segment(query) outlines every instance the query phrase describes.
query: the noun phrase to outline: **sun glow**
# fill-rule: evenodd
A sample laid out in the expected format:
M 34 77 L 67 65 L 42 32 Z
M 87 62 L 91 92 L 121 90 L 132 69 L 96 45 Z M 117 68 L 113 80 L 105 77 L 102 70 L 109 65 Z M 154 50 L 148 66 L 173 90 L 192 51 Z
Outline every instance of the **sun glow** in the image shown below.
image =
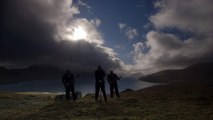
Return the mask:
M 86 39 L 87 35 L 87 33 L 85 29 L 81 26 L 79 26 L 74 28 L 73 29 L 72 36 L 73 40 L 77 40 L 75 41 L 80 40 Z
M 64 33 L 63 37 L 71 41 L 76 41 L 83 40 L 87 41 L 88 34 L 86 29 L 82 26 L 76 26 L 78 27 L 68 28 L 67 27 L 65 34 Z

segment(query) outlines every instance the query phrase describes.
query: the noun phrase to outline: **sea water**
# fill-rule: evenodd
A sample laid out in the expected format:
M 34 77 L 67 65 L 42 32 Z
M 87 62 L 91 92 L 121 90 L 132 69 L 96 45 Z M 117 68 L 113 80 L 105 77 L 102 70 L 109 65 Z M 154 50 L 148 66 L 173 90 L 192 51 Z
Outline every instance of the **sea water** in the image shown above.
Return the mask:
M 23 92 L 49 92 L 60 93 L 64 93 L 64 88 L 63 84 L 61 80 L 35 80 L 31 81 L 27 81 L 9 84 L 6 84 L 0 85 L 0 91 L 6 91 Z M 132 78 L 123 78 L 117 82 L 118 84 L 119 91 L 122 91 L 128 88 L 135 90 L 146 88 L 152 86 L 157 85 L 157 83 L 154 83 L 146 82 Z M 94 78 L 84 78 L 76 80 L 75 85 L 75 90 L 78 91 L 79 91 L 84 95 L 88 93 L 94 93 L 95 91 L 95 82 Z M 105 88 L 107 93 L 109 93 L 109 86 L 108 82 L 105 82 Z

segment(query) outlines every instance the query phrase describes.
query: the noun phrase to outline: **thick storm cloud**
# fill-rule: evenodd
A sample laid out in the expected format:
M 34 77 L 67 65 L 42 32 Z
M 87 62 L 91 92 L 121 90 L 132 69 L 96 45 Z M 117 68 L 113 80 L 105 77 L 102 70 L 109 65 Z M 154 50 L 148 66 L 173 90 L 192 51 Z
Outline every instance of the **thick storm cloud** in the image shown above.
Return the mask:
M 93 22 L 99 20 L 89 20 L 75 17 L 75 15 L 80 13 L 77 6 L 72 5 L 72 1 L 66 0 L 8 0 L 3 0 L 3 17 L 1 30 L 0 51 L 0 65 L 8 67 L 24 67 L 36 64 L 52 65 L 63 68 L 70 68 L 74 69 L 78 71 L 85 71 L 94 70 L 97 65 L 100 64 L 107 68 L 106 69 L 119 67 L 119 59 L 115 57 L 115 54 L 112 49 L 107 47 L 103 46 L 104 41 L 101 36 L 101 35 L 97 30 L 98 25 Z M 72 34 L 68 30 L 72 30 L 79 25 L 83 25 L 88 32 L 87 37 L 77 41 L 68 34 Z

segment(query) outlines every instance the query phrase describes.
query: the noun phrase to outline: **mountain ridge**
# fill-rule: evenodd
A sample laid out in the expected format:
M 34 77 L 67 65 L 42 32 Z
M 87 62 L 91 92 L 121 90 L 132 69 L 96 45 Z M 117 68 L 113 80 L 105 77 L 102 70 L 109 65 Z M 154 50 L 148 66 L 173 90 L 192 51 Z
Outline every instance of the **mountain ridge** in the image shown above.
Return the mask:
M 159 71 L 159 72 L 144 76 L 140 77 L 139 79 L 143 81 L 151 82 L 166 83 L 199 83 L 204 84 L 213 83 L 213 63 L 198 63 L 187 67 L 183 69 L 175 70 L 167 70 Z
M 40 65 L 33 65 L 26 68 L 18 69 L 8 69 L 4 67 L 0 67 L 0 84 L 6 84 L 18 82 L 24 81 L 37 80 L 49 80 L 60 79 L 64 71 L 58 68 L 52 66 Z

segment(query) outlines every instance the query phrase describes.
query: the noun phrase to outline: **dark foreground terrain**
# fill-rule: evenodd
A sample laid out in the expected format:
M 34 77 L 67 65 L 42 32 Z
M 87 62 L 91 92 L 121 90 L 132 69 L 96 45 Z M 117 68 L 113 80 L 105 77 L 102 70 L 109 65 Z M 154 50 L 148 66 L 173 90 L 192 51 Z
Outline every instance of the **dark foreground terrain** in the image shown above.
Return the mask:
M 136 91 L 127 91 L 122 93 L 120 99 L 115 98 L 113 99 L 109 99 L 107 103 L 103 101 L 95 102 L 93 95 L 87 95 L 84 97 L 79 99 L 75 102 L 64 100 L 53 101 L 55 94 L 24 93 L 12 93 L 0 92 L 0 120 L 64 120 L 115 120 L 113 119 L 122 120 L 213 120 L 213 86 L 195 86 L 173 85 L 160 85 Z

